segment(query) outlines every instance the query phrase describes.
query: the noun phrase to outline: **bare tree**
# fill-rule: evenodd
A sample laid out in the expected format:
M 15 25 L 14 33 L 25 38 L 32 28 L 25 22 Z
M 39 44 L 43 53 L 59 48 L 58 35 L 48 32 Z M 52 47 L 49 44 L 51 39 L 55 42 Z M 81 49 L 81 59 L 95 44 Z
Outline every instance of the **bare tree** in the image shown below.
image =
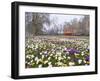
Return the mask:
M 70 31 L 74 34 L 72 35 L 79 35 L 88 36 L 89 34 L 89 17 L 90 16 L 86 15 L 78 21 L 76 18 L 74 19 L 70 22 L 65 22 L 64 27 L 64 29 L 67 29 L 64 31 L 68 30 L 66 31 Z
M 43 34 L 42 27 L 43 29 L 43 24 L 48 24 L 49 26 L 50 23 L 49 18 L 49 14 L 43 13 L 34 13 L 28 12 L 25 14 L 26 18 L 25 16 L 26 19 L 25 20 L 26 32 L 31 35 L 39 35 Z M 31 20 L 29 19 L 31 16 L 32 19 Z M 29 22 L 29 20 L 30 20 L 30 21 Z

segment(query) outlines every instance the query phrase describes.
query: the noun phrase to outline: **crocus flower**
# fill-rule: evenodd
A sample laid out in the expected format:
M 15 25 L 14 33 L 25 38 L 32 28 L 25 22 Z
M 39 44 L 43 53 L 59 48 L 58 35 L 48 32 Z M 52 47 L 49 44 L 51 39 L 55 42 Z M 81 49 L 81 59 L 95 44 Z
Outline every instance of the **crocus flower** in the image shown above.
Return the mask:
M 89 51 L 89 48 L 86 48 L 87 51 Z
M 67 52 L 67 48 L 64 48 L 64 52 Z
M 46 50 L 43 54 L 46 56 L 48 56 L 48 52 Z
M 87 55 L 85 60 L 88 61 L 90 60 L 90 57 L 88 56 Z
M 73 60 L 74 62 L 78 62 L 79 59 L 78 58 L 74 58 Z
M 66 50 L 70 53 L 69 54 L 79 53 L 81 52 L 73 48 L 71 48 Z

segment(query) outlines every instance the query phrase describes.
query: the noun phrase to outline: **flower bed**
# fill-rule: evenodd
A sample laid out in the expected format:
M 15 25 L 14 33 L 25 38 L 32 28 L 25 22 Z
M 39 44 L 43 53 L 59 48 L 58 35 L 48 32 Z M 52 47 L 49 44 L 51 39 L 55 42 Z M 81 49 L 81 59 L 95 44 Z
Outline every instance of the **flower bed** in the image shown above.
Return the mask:
M 66 39 L 62 37 L 60 38 L 61 37 L 56 38 L 52 37 L 48 38 L 50 37 L 45 37 L 39 36 L 41 37 L 36 37 L 27 39 L 25 43 L 25 67 L 28 68 L 46 67 L 63 67 L 74 66 L 89 65 L 90 58 L 89 57 L 89 40 L 87 39 Z

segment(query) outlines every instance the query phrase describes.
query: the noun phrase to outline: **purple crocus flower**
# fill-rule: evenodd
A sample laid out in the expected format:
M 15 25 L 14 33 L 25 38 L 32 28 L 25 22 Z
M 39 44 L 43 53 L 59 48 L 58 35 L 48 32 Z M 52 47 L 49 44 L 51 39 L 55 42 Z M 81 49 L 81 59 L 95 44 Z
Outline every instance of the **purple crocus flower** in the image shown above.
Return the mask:
M 88 56 L 87 55 L 85 60 L 88 61 L 90 60 L 90 57 Z
M 89 48 L 87 48 L 85 49 L 89 51 Z
M 79 53 L 81 52 L 73 48 L 71 48 L 66 50 L 70 53 L 69 54 Z
M 74 62 L 78 62 L 78 58 L 74 58 L 74 60 L 73 58 Z

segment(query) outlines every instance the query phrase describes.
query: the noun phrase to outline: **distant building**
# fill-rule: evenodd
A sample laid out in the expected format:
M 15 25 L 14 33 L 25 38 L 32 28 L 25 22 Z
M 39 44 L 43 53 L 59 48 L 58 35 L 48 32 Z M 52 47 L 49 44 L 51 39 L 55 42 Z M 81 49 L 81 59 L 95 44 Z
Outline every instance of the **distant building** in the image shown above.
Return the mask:
M 71 27 L 64 27 L 64 35 L 66 35 L 70 36 L 75 35 L 75 29 Z

